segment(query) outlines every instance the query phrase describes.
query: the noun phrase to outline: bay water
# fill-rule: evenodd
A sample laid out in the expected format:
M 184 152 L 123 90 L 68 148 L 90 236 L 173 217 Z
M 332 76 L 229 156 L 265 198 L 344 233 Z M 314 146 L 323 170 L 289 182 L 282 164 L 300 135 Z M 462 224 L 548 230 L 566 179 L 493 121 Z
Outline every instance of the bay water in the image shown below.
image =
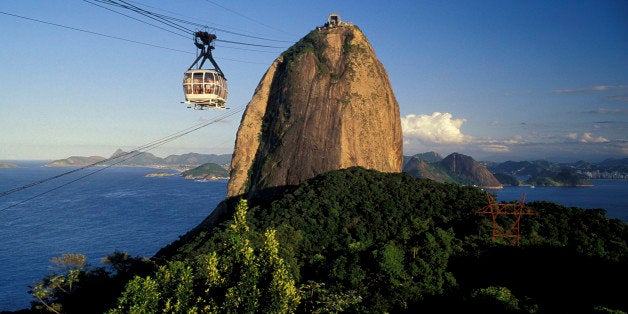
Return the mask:
M 150 173 L 169 171 L 138 167 L 92 167 L 0 198 L 0 310 L 12 311 L 28 307 L 32 298 L 28 293 L 29 287 L 49 273 L 50 260 L 65 253 L 80 253 L 86 255 L 91 266 L 103 266 L 101 259 L 116 250 L 128 253 L 133 256 L 151 257 L 161 248 L 174 241 L 201 222 L 226 195 L 226 181 L 199 182 L 194 180 L 187 180 L 177 175 L 162 177 L 145 177 Z M 606 209 L 608 217 L 628 221 L 628 180 L 592 180 L 594 186 L 570 188 L 542 187 L 506 187 L 500 190 L 492 190 L 499 202 L 517 200 L 525 193 L 527 202 L 538 200 L 546 200 L 569 206 Z M 0 193 L 72 170 L 72 168 L 55 168 L 43 167 L 44 162 L 18 162 L 19 168 L 0 169 Z
M 29 287 L 49 273 L 52 258 L 67 253 L 80 253 L 86 255 L 90 266 L 104 266 L 100 260 L 116 250 L 128 253 L 133 256 L 151 257 L 161 248 L 174 241 L 201 222 L 226 195 L 226 180 L 202 182 L 187 180 L 177 175 L 162 177 L 145 177 L 150 173 L 170 171 L 135 167 L 92 167 L 0 198 L 0 310 L 12 311 L 29 307 L 32 298 L 28 293 Z M 43 162 L 18 162 L 20 168 L 0 169 L 0 193 L 70 171 L 73 168 L 57 168 L 43 167 Z
M 606 216 L 610 218 L 617 218 L 628 223 L 628 180 L 597 179 L 593 180 L 589 180 L 594 186 L 570 187 L 541 187 L 521 186 L 508 186 L 498 190 L 490 190 L 497 198 L 498 202 L 518 201 L 525 195 L 525 202 L 540 201 L 548 201 L 560 204 L 569 207 L 577 207 L 591 209 L 596 209 L 600 208 L 606 210 Z

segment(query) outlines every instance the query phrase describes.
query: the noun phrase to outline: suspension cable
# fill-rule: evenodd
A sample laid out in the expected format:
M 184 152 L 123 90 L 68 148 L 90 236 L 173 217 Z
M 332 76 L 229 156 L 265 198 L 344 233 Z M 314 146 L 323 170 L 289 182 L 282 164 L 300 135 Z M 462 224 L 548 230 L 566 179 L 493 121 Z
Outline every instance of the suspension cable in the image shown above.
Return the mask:
M 89 0 L 83 0 L 83 1 L 96 6 L 115 13 L 137 21 L 163 30 L 185 38 L 189 38 L 189 33 L 188 35 L 186 31 L 186 34 L 184 35 L 171 30 L 164 27 L 159 26 L 142 20 L 123 13 L 93 2 Z M 95 0 L 96 1 L 102 2 L 103 1 Z
M 105 34 L 87 30 L 69 26 L 59 24 L 32 18 L 10 13 L 2 11 L 0 11 L 0 14 L 2 14 L 19 18 L 36 22 L 49 25 L 77 31 L 109 38 L 129 42 L 149 46 L 156 48 L 164 49 L 174 51 L 186 53 L 193 54 L 192 52 L 171 48 L 152 44 L 138 41 L 124 38 Z
M 104 8 L 103 6 L 93 3 L 93 1 L 108 5 L 130 10 L 146 17 L 174 28 L 188 34 L 194 34 L 194 31 L 182 25 L 182 24 L 186 24 L 202 28 L 209 28 L 230 34 L 254 39 L 277 42 L 292 43 L 292 41 L 287 41 L 249 35 L 221 28 L 211 27 L 201 24 L 187 21 L 182 19 L 148 11 L 123 0 L 82 0 L 85 2 Z M 254 46 L 272 48 L 287 48 L 283 47 L 255 44 L 236 41 L 223 41 L 236 44 Z M 141 22 L 164 30 L 164 28 L 148 23 L 113 10 L 113 12 L 117 13 Z M 180 34 L 176 33 L 177 35 L 181 36 Z
M 242 106 L 230 112 L 209 121 L 203 122 L 149 143 L 138 147 L 126 153 L 110 157 L 110 158 L 103 160 L 44 179 L 19 187 L 0 193 L 0 198 L 7 196 L 16 192 L 30 188 L 46 182 L 51 181 L 82 170 L 96 166 L 106 164 L 105 167 L 94 171 L 75 179 L 38 194 L 19 202 L 0 209 L 1 212 L 22 204 L 33 199 L 49 193 L 70 184 L 128 160 L 148 151 L 152 150 L 174 140 L 215 123 L 219 122 L 239 113 L 244 111 L 245 107 Z

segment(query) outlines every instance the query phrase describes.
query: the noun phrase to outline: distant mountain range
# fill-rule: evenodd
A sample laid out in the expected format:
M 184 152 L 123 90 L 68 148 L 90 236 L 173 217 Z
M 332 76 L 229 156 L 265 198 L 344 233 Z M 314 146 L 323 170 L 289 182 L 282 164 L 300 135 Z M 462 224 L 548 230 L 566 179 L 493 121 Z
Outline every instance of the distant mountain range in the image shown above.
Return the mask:
M 621 159 L 607 159 L 598 163 L 592 163 L 584 161 L 578 161 L 574 163 L 560 163 L 543 160 L 527 161 L 507 161 L 502 163 L 488 162 L 483 162 L 487 169 L 493 173 L 502 173 L 517 177 L 525 177 L 546 176 L 558 173 L 564 170 L 568 170 L 575 173 L 579 174 L 588 179 L 602 179 L 606 178 L 613 179 L 628 179 L 628 157 Z
M 214 163 L 227 168 L 231 160 L 231 154 L 221 154 L 223 155 L 191 153 L 180 155 L 171 155 L 165 158 L 161 158 L 147 152 L 138 152 L 136 151 L 128 152 L 118 149 L 108 158 L 97 156 L 84 157 L 74 156 L 68 158 L 53 161 L 45 165 L 48 167 L 68 167 L 72 166 L 81 167 L 96 164 L 104 166 L 110 165 L 123 166 L 136 166 L 160 168 L 170 168 L 180 170 L 187 170 L 208 163 Z
M 410 156 L 404 156 L 404 162 L 403 171 L 415 177 L 429 178 L 435 181 L 477 186 L 487 188 L 499 188 L 505 185 L 568 186 L 577 186 L 590 185 L 589 179 L 611 178 L 616 179 L 628 179 L 628 158 L 618 159 L 608 159 L 598 163 L 580 161 L 573 163 L 560 163 L 543 160 L 528 161 L 482 162 L 476 161 L 471 157 L 456 152 L 445 157 L 436 152 L 427 152 Z M 191 153 L 180 155 L 171 155 L 163 159 L 147 152 L 128 152 L 118 149 L 108 158 L 97 156 L 84 157 L 76 156 L 53 161 L 44 166 L 51 167 L 80 167 L 97 164 L 103 166 L 113 165 L 120 166 L 134 166 L 175 169 L 180 171 L 184 171 L 210 163 L 217 164 L 226 170 L 231 162 L 232 154 L 207 154 Z M 215 177 L 222 177 L 222 174 Z
M 628 179 L 628 158 L 620 159 L 608 159 L 599 163 L 591 163 L 583 161 L 572 163 L 557 163 L 544 160 L 530 161 L 509 161 L 501 163 L 491 162 L 478 162 L 465 155 L 454 153 L 444 158 L 436 152 L 429 152 L 404 157 L 404 164 L 403 171 L 415 177 L 422 177 L 441 182 L 448 182 L 485 187 L 492 187 L 504 185 L 566 186 L 584 186 L 591 185 L 588 179 L 610 178 L 615 179 Z

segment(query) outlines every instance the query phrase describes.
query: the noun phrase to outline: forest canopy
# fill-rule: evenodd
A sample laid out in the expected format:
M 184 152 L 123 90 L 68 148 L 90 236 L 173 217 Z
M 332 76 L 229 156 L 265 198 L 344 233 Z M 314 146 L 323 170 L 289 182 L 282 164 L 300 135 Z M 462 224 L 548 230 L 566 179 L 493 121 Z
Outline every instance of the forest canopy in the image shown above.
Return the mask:
M 143 267 L 140 276 L 130 276 L 129 267 L 122 267 L 127 286 L 117 285 L 119 291 L 107 291 L 113 297 L 102 301 L 113 313 L 128 311 L 144 304 L 157 312 L 187 310 L 194 312 L 239 310 L 253 312 L 414 312 L 418 310 L 463 311 L 476 310 L 491 313 L 559 313 L 628 311 L 623 286 L 627 278 L 626 262 L 628 233 L 624 222 L 606 217 L 604 210 L 573 208 L 547 202 L 527 203 L 525 208 L 538 214 L 524 217 L 521 223 L 521 245 L 516 246 L 506 239 L 491 239 L 491 216 L 476 213 L 487 204 L 487 193 L 474 187 L 440 183 L 399 173 L 384 173 L 355 167 L 320 175 L 297 186 L 263 192 L 249 201 L 236 198 L 223 201 L 224 215 L 215 217 L 213 225 L 205 224 L 163 250 L 153 259 L 154 267 Z M 506 217 L 501 223 L 508 225 L 515 219 Z M 72 288 L 81 291 L 80 279 Z

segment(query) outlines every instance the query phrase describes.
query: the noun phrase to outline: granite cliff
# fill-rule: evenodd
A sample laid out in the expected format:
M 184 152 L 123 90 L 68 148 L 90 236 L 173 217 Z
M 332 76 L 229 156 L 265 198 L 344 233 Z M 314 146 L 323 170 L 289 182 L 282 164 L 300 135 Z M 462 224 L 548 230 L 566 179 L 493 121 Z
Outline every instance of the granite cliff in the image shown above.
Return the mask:
M 231 178 L 228 184 L 228 196 L 251 194 L 263 189 L 297 184 L 324 172 L 356 166 L 387 172 L 400 172 L 402 165 L 402 139 L 399 108 L 385 70 L 364 34 L 356 26 L 345 24 L 341 26 L 316 28 L 277 58 L 262 78 L 243 116 L 238 131 L 230 171 Z

